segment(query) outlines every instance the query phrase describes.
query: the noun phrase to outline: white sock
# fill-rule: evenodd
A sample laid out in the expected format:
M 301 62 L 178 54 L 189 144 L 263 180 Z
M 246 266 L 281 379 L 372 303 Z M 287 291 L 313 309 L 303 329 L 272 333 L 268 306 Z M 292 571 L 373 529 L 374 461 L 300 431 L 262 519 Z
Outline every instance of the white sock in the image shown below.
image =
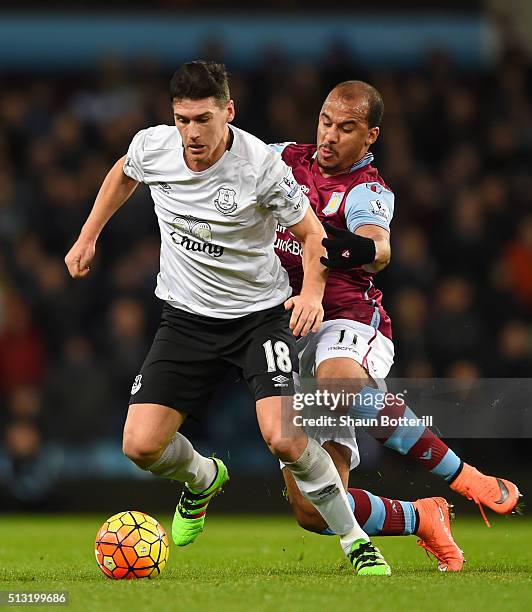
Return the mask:
M 188 486 L 198 492 L 207 489 L 214 480 L 217 470 L 215 462 L 210 458 L 205 457 L 199 454 L 193 447 L 189 440 L 181 434 L 177 432 L 163 452 L 160 458 L 154 463 L 146 468 L 146 470 L 164 478 L 175 480 L 182 482 L 186 482 Z
M 332 531 L 340 536 L 340 542 L 344 552 L 348 553 L 353 542 L 360 538 L 369 540 L 368 536 L 362 529 L 357 522 L 349 504 L 347 496 L 337 470 L 331 457 L 316 440 L 309 438 L 307 446 L 299 459 L 294 462 L 284 462 L 293 475 L 297 485 L 305 498 L 309 500 L 318 511 Z

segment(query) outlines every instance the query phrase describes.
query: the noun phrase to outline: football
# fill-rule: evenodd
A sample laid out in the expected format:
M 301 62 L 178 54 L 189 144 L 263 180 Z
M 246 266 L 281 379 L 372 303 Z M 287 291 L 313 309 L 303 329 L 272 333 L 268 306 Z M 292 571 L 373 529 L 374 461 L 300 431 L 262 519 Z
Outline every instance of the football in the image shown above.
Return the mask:
M 95 554 L 97 563 L 100 569 L 108 578 L 120 579 L 155 578 L 165 569 L 169 552 L 168 538 L 164 529 L 156 519 L 142 512 L 133 510 L 117 513 L 105 521 L 98 531 L 95 542 Z

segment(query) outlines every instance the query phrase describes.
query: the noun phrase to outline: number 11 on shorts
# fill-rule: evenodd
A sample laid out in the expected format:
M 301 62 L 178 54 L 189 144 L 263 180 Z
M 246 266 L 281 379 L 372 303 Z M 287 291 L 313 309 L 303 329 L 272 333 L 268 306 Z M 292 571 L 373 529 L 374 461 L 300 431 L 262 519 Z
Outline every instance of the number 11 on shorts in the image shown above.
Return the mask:
M 278 369 L 284 373 L 290 373 L 292 370 L 292 366 L 288 344 L 282 341 L 277 341 L 272 345 L 272 341 L 269 340 L 263 343 L 268 368 L 268 372 L 274 372 Z

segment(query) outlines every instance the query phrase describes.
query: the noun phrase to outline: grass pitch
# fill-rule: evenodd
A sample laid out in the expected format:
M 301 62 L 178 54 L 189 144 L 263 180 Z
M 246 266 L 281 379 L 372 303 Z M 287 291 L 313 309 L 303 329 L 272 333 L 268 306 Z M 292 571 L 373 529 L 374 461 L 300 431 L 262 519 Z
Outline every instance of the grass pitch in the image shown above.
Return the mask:
M 495 518 L 490 529 L 485 527 L 480 517 L 454 521 L 455 538 L 465 551 L 467 563 L 460 575 L 437 572 L 435 560 L 428 559 L 413 537 L 374 538 L 392 566 L 393 577 L 356 577 L 342 555 L 336 539 L 302 532 L 290 517 L 218 517 L 213 509 L 206 530 L 193 545 L 179 550 L 172 543 L 167 570 L 156 580 L 113 581 L 103 577 L 94 560 L 93 543 L 96 531 L 107 516 L 3 516 L 0 520 L 0 591 L 69 591 L 69 610 L 182 610 L 187 612 L 262 611 L 331 611 L 392 610 L 396 611 L 471 610 L 531 610 L 532 592 L 532 521 L 522 518 Z M 171 525 L 170 517 L 158 516 L 168 533 Z

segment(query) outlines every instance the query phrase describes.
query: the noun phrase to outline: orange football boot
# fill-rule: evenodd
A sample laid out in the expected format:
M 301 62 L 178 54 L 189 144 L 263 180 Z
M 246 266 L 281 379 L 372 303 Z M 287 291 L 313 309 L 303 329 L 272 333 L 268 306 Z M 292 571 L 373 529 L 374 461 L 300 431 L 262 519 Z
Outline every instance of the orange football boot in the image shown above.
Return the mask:
M 417 543 L 437 559 L 439 571 L 460 571 L 464 563 L 464 557 L 463 553 L 454 540 L 451 532 L 450 519 L 450 511 L 451 507 L 443 497 L 432 497 L 416 500 L 413 504 L 418 513 L 419 519 L 419 525 L 416 533 L 420 538 Z
M 491 527 L 484 511 L 483 504 L 498 514 L 508 514 L 515 510 L 518 511 L 518 505 L 521 495 L 516 485 L 508 480 L 486 475 L 464 462 L 461 472 L 450 485 L 450 488 L 478 504 L 481 513 L 488 527 Z

